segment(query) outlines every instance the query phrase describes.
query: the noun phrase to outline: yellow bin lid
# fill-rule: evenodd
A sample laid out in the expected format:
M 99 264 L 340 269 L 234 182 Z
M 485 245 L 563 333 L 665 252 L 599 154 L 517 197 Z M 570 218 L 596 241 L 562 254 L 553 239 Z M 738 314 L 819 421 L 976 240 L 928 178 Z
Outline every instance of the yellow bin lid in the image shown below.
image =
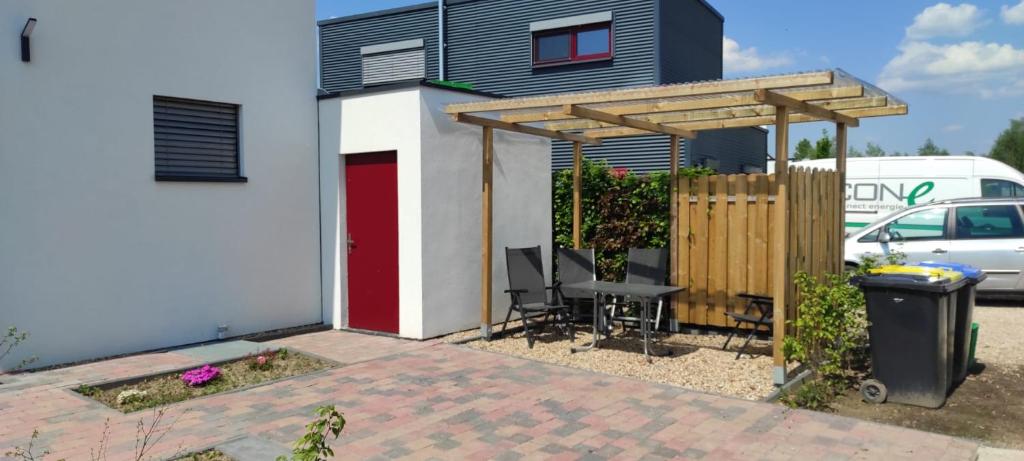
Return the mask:
M 930 281 L 936 281 L 942 279 L 948 279 L 952 282 L 956 282 L 963 278 L 963 274 L 959 272 L 940 268 L 909 265 L 887 265 L 872 269 L 869 272 L 873 275 L 905 275 L 918 276 L 926 278 Z

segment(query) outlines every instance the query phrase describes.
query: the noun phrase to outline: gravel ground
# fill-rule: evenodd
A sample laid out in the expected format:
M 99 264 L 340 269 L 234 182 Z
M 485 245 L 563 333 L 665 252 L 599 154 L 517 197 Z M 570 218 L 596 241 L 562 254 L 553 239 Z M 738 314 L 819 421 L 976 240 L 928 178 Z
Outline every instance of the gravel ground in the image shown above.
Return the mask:
M 739 360 L 734 359 L 741 341 L 733 340 L 728 351 L 720 350 L 726 336 L 718 335 L 693 335 L 677 334 L 669 336 L 661 335 L 657 348 L 672 350 L 672 356 L 654 358 L 653 364 L 648 364 L 642 353 L 642 342 L 633 331 L 624 334 L 618 329 L 612 338 L 601 343 L 601 349 L 573 354 L 570 350 L 571 345 L 567 338 L 549 332 L 539 336 L 532 350 L 527 347 L 527 342 L 522 333 L 491 341 L 473 341 L 466 346 L 483 350 L 507 354 L 544 362 L 620 376 L 679 386 L 694 390 L 752 400 L 761 400 L 775 389 L 771 380 L 772 360 L 770 354 L 770 342 L 754 341 L 748 350 L 758 354 L 752 358 L 746 354 Z M 577 332 L 575 345 L 589 344 L 590 334 Z
M 1024 365 L 1024 306 L 1009 304 L 1003 304 L 998 307 L 985 307 L 977 306 L 974 311 L 973 320 L 979 324 L 979 332 L 976 353 L 977 360 L 983 363 L 996 363 L 1010 365 Z

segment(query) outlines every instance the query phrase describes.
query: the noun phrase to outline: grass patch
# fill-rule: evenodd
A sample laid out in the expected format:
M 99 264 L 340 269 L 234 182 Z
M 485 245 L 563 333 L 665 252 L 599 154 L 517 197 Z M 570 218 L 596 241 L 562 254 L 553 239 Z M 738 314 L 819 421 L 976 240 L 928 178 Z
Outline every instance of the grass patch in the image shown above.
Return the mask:
M 333 363 L 303 354 L 282 349 L 274 353 L 262 353 L 263 359 L 258 362 L 258 356 L 251 356 L 219 364 L 220 376 L 202 386 L 190 387 L 181 380 L 182 372 L 169 373 L 139 380 L 133 379 L 97 386 L 82 385 L 74 390 L 79 393 L 92 398 L 110 407 L 126 413 L 175 403 L 187 400 L 237 389 L 283 378 L 298 376 L 334 367 Z M 122 401 L 118 403 L 118 396 L 127 391 L 137 394 L 129 398 L 122 397 Z

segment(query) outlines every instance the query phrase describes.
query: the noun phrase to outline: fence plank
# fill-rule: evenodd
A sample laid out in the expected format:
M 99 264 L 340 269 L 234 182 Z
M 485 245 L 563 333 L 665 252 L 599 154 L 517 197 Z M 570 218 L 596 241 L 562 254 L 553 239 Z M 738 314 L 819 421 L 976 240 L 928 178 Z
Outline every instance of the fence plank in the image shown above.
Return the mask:
M 730 193 L 736 197 L 735 203 L 730 207 L 729 220 L 729 240 L 728 247 L 729 257 L 728 272 L 729 276 L 728 287 L 728 311 L 733 312 L 738 311 L 742 312 L 744 303 L 736 298 L 737 293 L 747 292 L 747 235 L 748 223 L 747 182 L 743 175 L 729 175 Z
M 715 194 L 717 203 L 713 209 L 710 241 L 714 243 L 709 247 L 709 255 L 712 273 L 709 282 L 709 296 L 712 300 L 713 312 L 709 323 L 718 326 L 727 326 L 727 319 L 725 315 L 727 311 L 728 253 L 728 215 L 729 201 L 728 176 L 719 174 L 715 179 Z
M 691 265 L 691 276 L 695 278 L 693 298 L 694 302 L 691 318 L 694 323 L 700 325 L 707 325 L 707 314 L 708 298 L 707 294 L 708 284 L 709 254 L 708 250 L 709 214 L 709 178 L 705 176 L 698 179 L 698 199 L 691 218 L 694 224 L 694 244 L 691 250 L 691 256 L 695 264 Z
M 690 317 L 689 301 L 691 290 L 689 264 L 690 266 L 690 207 L 690 178 L 680 177 L 678 183 L 678 215 L 679 221 L 677 228 L 678 235 L 676 240 L 679 247 L 677 259 L 674 263 L 678 266 L 676 285 L 687 289 L 676 295 L 674 303 L 677 321 L 681 323 L 690 323 Z

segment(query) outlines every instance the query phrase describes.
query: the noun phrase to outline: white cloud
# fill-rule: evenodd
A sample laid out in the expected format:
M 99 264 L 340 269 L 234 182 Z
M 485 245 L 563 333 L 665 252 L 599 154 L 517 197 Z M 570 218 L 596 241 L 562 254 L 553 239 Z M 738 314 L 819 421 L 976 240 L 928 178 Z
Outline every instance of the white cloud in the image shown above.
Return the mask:
M 1024 51 L 1009 44 L 987 43 L 973 41 L 942 45 L 918 41 L 907 41 L 900 45 L 900 53 L 886 64 L 879 77 L 879 85 L 888 90 L 895 91 L 911 89 L 932 89 L 953 92 L 973 92 L 986 97 L 1015 94 L 1020 83 L 1016 77 L 1024 70 Z
M 793 62 L 789 56 L 780 54 L 767 56 L 762 56 L 759 52 L 756 47 L 741 48 L 738 42 L 728 37 L 724 37 L 723 44 L 723 65 L 725 73 L 738 72 L 749 72 L 784 66 Z
M 961 131 L 964 127 L 963 125 L 957 124 L 951 124 L 946 126 L 942 129 L 946 132 L 954 132 Z
M 1001 16 L 1004 22 L 1008 24 L 1024 25 L 1024 0 L 1021 1 L 1021 2 L 1014 6 L 1005 5 L 1001 7 Z
M 983 12 L 974 5 L 966 3 L 955 6 L 945 3 L 939 3 L 925 9 L 915 17 L 913 24 L 906 29 L 906 34 L 909 39 L 917 40 L 940 36 L 957 37 L 964 37 L 969 35 L 984 24 Z

